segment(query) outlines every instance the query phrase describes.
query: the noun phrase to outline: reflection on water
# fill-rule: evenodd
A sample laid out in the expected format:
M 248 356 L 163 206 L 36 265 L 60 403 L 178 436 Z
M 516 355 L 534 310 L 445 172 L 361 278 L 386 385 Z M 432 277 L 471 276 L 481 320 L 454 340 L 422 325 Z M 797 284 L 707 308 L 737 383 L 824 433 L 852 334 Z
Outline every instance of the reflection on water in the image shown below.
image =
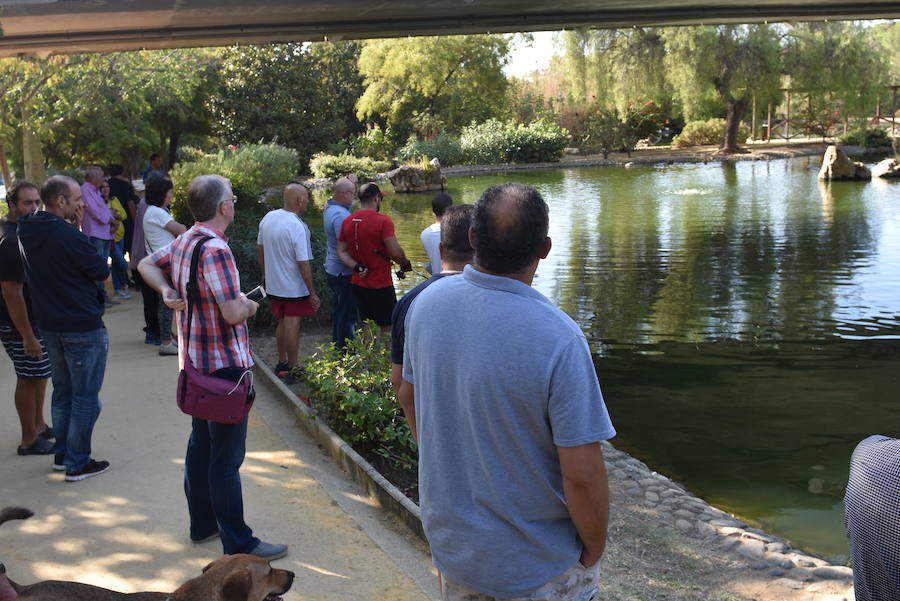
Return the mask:
M 838 559 L 847 553 L 840 503 L 853 445 L 868 434 L 900 435 L 897 364 L 900 351 L 900 184 L 883 181 L 818 183 L 819 158 L 726 164 L 515 172 L 449 179 L 455 201 L 473 202 L 489 184 L 512 180 L 536 185 L 550 204 L 553 252 L 540 266 L 534 285 L 580 323 L 591 344 L 604 393 L 619 434 L 615 443 L 716 505 L 730 510 L 810 549 Z M 429 194 L 397 195 L 385 208 L 397 223 L 398 239 L 421 271 L 426 259 L 417 236 L 431 221 Z M 406 291 L 420 280 L 414 277 L 397 284 Z

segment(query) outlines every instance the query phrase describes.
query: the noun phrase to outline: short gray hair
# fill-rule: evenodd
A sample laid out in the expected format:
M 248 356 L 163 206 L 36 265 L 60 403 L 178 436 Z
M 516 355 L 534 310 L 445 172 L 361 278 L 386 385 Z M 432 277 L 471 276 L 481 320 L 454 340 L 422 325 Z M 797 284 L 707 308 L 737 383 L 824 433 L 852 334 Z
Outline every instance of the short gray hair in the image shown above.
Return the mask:
M 97 165 L 92 165 L 86 169 L 85 174 L 85 178 L 86 180 L 92 177 L 95 178 L 104 178 L 104 173 L 103 168 Z
M 196 222 L 208 221 L 214 217 L 219 204 L 226 200 L 231 200 L 230 192 L 230 182 L 221 175 L 212 174 L 194 177 L 188 189 L 187 198 L 188 207 Z

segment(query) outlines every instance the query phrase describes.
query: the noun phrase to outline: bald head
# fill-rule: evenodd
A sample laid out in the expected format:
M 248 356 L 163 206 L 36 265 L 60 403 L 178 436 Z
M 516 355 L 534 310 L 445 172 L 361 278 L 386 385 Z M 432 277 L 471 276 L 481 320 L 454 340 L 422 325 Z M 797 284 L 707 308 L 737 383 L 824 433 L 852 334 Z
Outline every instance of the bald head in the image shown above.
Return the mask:
M 549 223 L 548 206 L 535 188 L 522 184 L 508 183 L 489 187 L 476 202 L 473 220 L 472 233 L 476 264 L 493 273 L 504 274 L 520 273 L 543 257 L 549 249 L 547 236 Z
M 335 183 L 333 187 L 333 198 L 335 202 L 347 206 L 352 205 L 355 199 L 356 187 L 354 183 L 349 178 L 339 178 Z
M 286 186 L 283 195 L 283 208 L 298 215 L 304 214 L 307 210 L 309 198 L 309 193 L 306 187 L 299 183 L 291 183 Z

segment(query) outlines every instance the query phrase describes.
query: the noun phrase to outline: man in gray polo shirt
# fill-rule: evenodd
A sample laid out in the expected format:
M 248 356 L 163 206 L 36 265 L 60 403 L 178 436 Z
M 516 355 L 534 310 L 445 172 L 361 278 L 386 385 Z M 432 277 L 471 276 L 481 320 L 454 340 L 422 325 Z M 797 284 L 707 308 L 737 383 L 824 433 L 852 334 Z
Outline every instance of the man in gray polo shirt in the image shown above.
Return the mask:
M 596 596 L 599 578 L 598 561 L 604 550 L 608 517 L 608 489 L 600 442 L 616 435 L 603 400 L 586 340 L 578 326 L 531 285 L 538 262 L 549 254 L 548 207 L 535 188 L 519 184 L 504 184 L 487 189 L 476 204 L 470 238 L 475 251 L 474 265 L 466 267 L 461 277 L 444 278 L 420 293 L 407 318 L 404 363 L 404 403 L 413 402 L 419 445 L 419 482 L 423 524 L 437 568 L 442 572 L 442 598 L 453 601 L 510 599 L 586 601 Z

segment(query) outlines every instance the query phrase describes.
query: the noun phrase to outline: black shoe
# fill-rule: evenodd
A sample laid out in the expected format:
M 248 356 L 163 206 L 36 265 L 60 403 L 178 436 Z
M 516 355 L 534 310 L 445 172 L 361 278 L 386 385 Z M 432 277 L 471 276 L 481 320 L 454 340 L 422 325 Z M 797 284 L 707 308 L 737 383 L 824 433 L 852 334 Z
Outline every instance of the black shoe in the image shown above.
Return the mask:
M 42 438 L 49 440 L 55 439 L 55 433 L 51 426 L 47 425 L 43 431 L 38 435 Z
M 38 455 L 47 455 L 52 453 L 53 451 L 54 444 L 48 440 L 39 436 L 29 447 L 23 447 L 21 446 L 17 447 L 17 452 L 19 456 Z
M 58 471 L 65 471 L 66 467 L 64 463 L 64 453 L 58 453 L 54 455 L 53 470 Z
M 103 473 L 109 470 L 111 464 L 107 461 L 96 461 L 92 459 L 78 472 L 67 472 L 65 478 L 66 481 L 71 482 L 80 481 Z
M 281 377 L 283 373 L 287 370 L 287 362 L 283 361 L 276 364 L 273 371 L 277 377 Z

